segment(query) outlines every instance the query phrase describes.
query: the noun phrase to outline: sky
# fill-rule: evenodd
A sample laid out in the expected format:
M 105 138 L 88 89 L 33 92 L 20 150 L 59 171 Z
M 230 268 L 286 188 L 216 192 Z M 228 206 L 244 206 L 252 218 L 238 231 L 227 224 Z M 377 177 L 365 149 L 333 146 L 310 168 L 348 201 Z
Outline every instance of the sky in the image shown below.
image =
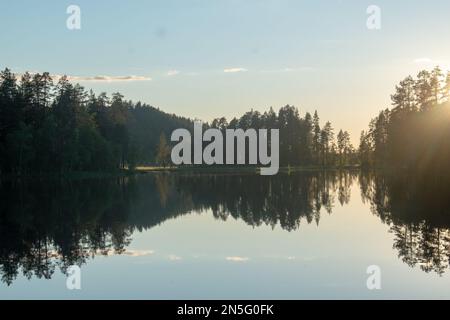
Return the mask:
M 208 0 L 122 1 L 112 0 L 32 1 L 16 0 L 0 2 L 0 69 L 7 67 L 18 73 L 47 71 L 54 75 L 66 74 L 84 86 L 97 92 L 121 92 L 128 99 L 146 102 L 167 112 L 209 121 L 216 117 L 224 116 L 230 119 L 252 109 L 265 112 L 271 106 L 277 109 L 287 104 L 297 106 L 301 113 L 318 111 L 322 121 L 331 121 L 336 132 L 341 128 L 351 132 L 353 142 L 357 143 L 360 131 L 367 128 L 369 122 L 380 110 L 390 106 L 390 95 L 398 82 L 408 75 L 416 75 L 418 71 L 439 65 L 445 70 L 450 69 L 450 18 L 450 2 L 446 0 L 423 1 L 401 0 L 309 0 Z M 66 22 L 70 15 L 66 12 L 68 5 L 78 5 L 81 11 L 81 30 L 67 29 Z M 377 5 L 381 11 L 381 29 L 371 31 L 366 25 L 369 15 L 366 11 L 369 5 Z

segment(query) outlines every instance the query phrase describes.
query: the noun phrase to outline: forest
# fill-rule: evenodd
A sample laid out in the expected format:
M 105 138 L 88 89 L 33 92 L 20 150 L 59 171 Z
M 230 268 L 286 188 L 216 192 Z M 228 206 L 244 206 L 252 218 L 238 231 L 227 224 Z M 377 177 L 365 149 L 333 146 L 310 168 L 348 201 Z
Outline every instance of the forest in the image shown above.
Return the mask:
M 115 93 L 109 98 L 104 92 L 96 96 L 92 91 L 87 92 L 80 85 L 70 83 L 66 76 L 61 77 L 56 83 L 49 73 L 35 74 L 25 73 L 18 79 L 8 68 L 0 73 L 0 152 L 2 156 L 0 160 L 0 172 L 19 175 L 47 173 L 59 173 L 89 171 L 110 171 L 133 167 L 138 163 L 154 162 L 155 149 L 161 133 L 167 134 L 179 127 L 189 127 L 191 120 L 168 114 L 146 104 L 126 101 L 120 93 Z
M 87 92 L 80 84 L 72 84 L 66 75 L 56 79 L 46 72 L 33 74 L 25 73 L 19 77 L 6 68 L 0 74 L 0 149 L 2 156 L 0 160 L 0 173 L 6 174 L 24 175 L 46 173 L 60 173 L 90 171 L 107 171 L 133 168 L 137 165 L 168 165 L 170 160 L 170 144 L 168 140 L 172 131 L 178 128 L 193 129 L 193 120 L 166 113 L 147 104 L 127 100 L 118 92 L 109 97 L 104 93 L 96 95 L 91 91 Z M 321 129 L 317 112 L 312 115 L 307 113 L 301 118 L 297 108 L 287 105 L 276 112 L 271 108 L 262 114 L 252 110 L 238 118 L 234 118 L 228 122 L 225 118 L 219 118 L 203 125 L 222 129 L 275 128 L 280 129 L 280 153 L 281 165 L 318 165 L 323 166 L 356 164 L 356 153 L 350 142 L 350 133 L 341 130 L 337 135 L 336 143 L 331 122 L 327 122 Z
M 400 169 L 412 173 L 417 177 L 424 176 L 430 176 L 442 178 L 450 178 L 450 172 L 448 168 L 450 157 L 450 103 L 449 99 L 450 87 L 450 73 L 444 74 L 438 66 L 431 71 L 421 70 L 415 78 L 408 76 L 395 87 L 395 93 L 391 96 L 392 108 L 383 110 L 370 122 L 368 130 L 361 133 L 360 142 L 358 153 L 362 167 L 370 167 Z
M 134 168 L 139 165 L 169 166 L 171 144 L 168 138 L 173 130 L 180 128 L 193 129 L 193 120 L 164 112 L 148 104 L 127 100 L 119 93 L 115 93 L 110 97 L 105 93 L 96 94 L 70 82 L 67 76 L 55 78 L 47 72 L 17 75 L 7 68 L 0 73 L 0 174 L 27 175 L 53 173 L 111 171 Z M 203 125 L 208 128 L 229 129 L 280 129 L 280 165 L 325 168 L 361 167 L 366 168 L 399 168 L 421 172 L 450 175 L 445 166 L 450 158 L 450 104 L 449 100 L 450 76 L 437 67 L 431 71 L 421 70 L 416 78 L 409 76 L 398 84 L 392 97 L 392 107 L 382 111 L 369 123 L 369 129 L 362 132 L 358 149 L 350 143 L 350 134 L 344 130 L 335 131 L 330 121 L 321 124 L 318 112 L 301 114 L 297 108 L 288 104 L 276 111 L 271 107 L 263 113 L 252 110 L 230 120 L 221 117 Z

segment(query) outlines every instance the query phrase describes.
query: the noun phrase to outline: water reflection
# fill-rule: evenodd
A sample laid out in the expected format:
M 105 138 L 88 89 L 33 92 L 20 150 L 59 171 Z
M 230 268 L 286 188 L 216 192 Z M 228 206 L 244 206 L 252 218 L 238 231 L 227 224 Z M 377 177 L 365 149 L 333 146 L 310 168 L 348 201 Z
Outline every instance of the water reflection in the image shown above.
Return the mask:
M 346 205 L 350 202 L 351 188 L 354 183 L 359 184 L 363 200 L 369 203 L 373 213 L 390 226 L 390 231 L 396 236 L 393 245 L 402 261 L 413 267 L 418 265 L 423 271 L 441 274 L 448 268 L 450 256 L 450 197 L 441 193 L 446 189 L 439 181 L 415 180 L 370 173 L 328 171 L 317 173 L 305 173 L 270 177 L 254 175 L 156 174 L 110 179 L 50 181 L 3 181 L 1 186 L 0 219 L 0 272 L 2 281 L 9 286 L 22 272 L 25 277 L 50 278 L 58 270 L 65 273 L 68 266 L 75 264 L 81 265 L 97 255 L 123 254 L 132 240 L 133 233 L 154 227 L 169 219 L 194 212 L 211 211 L 216 219 L 226 220 L 231 218 L 239 219 L 252 226 L 257 227 L 263 224 L 273 226 L 279 225 L 288 232 L 300 232 L 299 228 L 302 223 L 320 224 L 321 213 L 331 214 L 336 204 Z
M 393 246 L 398 252 L 399 258 L 411 267 L 419 266 L 424 272 L 435 272 L 442 275 L 449 266 L 450 260 L 450 192 L 447 181 L 439 181 L 432 177 L 413 178 L 400 175 L 361 174 L 359 180 L 363 199 L 370 202 L 372 212 L 379 217 L 382 221 L 390 226 L 390 231 L 396 236 Z

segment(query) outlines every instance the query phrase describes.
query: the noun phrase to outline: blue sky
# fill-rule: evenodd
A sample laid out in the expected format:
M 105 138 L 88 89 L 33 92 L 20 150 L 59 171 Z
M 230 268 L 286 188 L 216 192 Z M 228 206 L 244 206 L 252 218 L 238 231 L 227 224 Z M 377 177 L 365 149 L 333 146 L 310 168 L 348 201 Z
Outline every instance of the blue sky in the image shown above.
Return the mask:
M 310 1 L 223 0 L 119 1 L 25 1 L 17 1 L 0 3 L 0 68 L 9 67 L 15 72 L 32 71 L 48 71 L 53 74 L 65 74 L 75 77 L 84 87 L 111 93 L 119 90 L 128 98 L 147 102 L 166 111 L 207 120 L 224 115 L 228 118 L 239 115 L 251 108 L 262 111 L 271 106 L 277 108 L 286 104 L 292 104 L 300 108 L 301 112 L 318 110 L 323 120 L 331 120 L 336 129 L 347 128 L 355 141 L 370 119 L 381 109 L 389 106 L 389 97 L 396 83 L 409 74 L 415 75 L 421 68 L 431 68 L 437 64 L 448 70 L 450 66 L 450 18 L 450 2 L 445 0 L 423 1 L 328 0 Z M 66 25 L 66 8 L 73 3 L 81 8 L 81 30 L 67 30 Z M 378 5 L 381 10 L 381 30 L 366 29 L 367 7 L 372 4 Z M 103 75 L 110 81 L 92 81 L 92 77 Z M 130 81 L 119 81 L 118 76 L 130 77 Z

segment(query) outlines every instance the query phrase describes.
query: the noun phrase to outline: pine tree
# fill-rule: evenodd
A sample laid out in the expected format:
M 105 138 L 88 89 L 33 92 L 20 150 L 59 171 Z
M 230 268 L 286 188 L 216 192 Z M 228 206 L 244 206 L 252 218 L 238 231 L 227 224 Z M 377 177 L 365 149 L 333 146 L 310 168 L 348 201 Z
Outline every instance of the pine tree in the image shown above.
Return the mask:
M 314 112 L 313 121 L 313 132 L 312 143 L 313 153 L 314 159 L 317 165 L 320 161 L 321 145 L 321 133 L 320 122 L 319 117 L 317 111 Z
M 432 103 L 434 106 L 438 104 L 441 100 L 442 98 L 443 88 L 441 88 L 441 79 L 443 75 L 443 74 L 441 70 L 437 65 L 432 71 L 430 77 L 430 84 L 432 95 Z
M 431 75 L 429 71 L 424 70 L 418 73 L 417 79 L 414 86 L 417 103 L 421 111 L 429 110 L 433 94 L 433 91 L 431 81 Z

